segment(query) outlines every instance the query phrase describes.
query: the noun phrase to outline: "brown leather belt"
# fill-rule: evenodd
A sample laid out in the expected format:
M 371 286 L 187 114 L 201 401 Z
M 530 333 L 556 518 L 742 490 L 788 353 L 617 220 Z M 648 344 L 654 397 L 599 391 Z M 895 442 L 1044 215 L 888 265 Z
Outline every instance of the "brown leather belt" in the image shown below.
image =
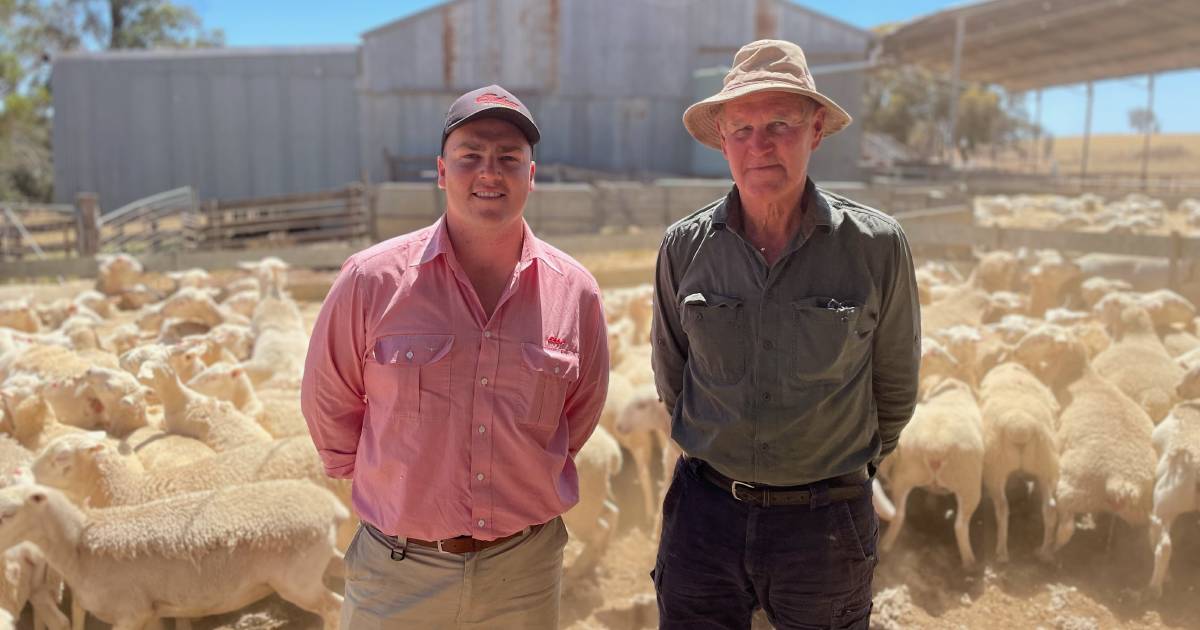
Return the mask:
M 429 541 L 412 538 L 405 538 L 406 543 L 436 549 L 441 552 L 460 554 L 478 552 L 507 542 L 523 535 L 531 535 L 541 529 L 544 524 L 538 524 L 505 537 L 492 540 L 480 540 L 467 536 L 462 536 L 434 541 Z M 405 549 L 406 545 L 401 543 L 398 537 L 386 534 L 366 522 L 362 523 L 368 530 L 371 535 L 392 550 L 392 560 L 403 560 L 406 554 Z
M 729 491 L 735 499 L 765 507 L 784 505 L 807 505 L 814 504 L 818 506 L 833 502 L 855 499 L 865 495 L 865 484 L 870 478 L 865 468 L 858 471 L 808 484 L 796 486 L 774 486 L 737 481 L 722 474 L 705 462 L 699 461 L 699 471 L 703 478 L 720 488 Z

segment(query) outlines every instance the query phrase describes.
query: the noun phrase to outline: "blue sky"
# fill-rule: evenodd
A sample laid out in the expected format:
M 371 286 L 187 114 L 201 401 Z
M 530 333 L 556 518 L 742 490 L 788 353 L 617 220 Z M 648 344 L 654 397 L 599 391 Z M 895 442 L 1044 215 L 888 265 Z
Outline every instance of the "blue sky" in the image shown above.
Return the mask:
M 195 9 L 207 26 L 224 29 L 230 46 L 266 46 L 358 43 L 361 33 L 398 18 L 438 4 L 438 0 L 205 0 L 181 0 Z M 796 3 L 863 28 L 869 28 L 882 23 L 903 21 L 965 3 L 960 1 L 928 0 L 803 0 Z M 1164 132 L 1200 132 L 1200 119 L 1192 102 L 1200 92 L 1200 70 L 1158 74 L 1155 89 L 1155 110 Z M 1146 104 L 1146 82 L 1143 76 L 1096 83 L 1093 118 L 1093 133 L 1129 133 L 1128 110 Z M 1042 100 L 1042 122 L 1053 134 L 1061 136 L 1079 135 L 1083 131 L 1085 107 L 1085 89 L 1082 84 L 1044 90 Z M 1033 99 L 1031 95 L 1028 100 L 1029 112 L 1034 113 Z

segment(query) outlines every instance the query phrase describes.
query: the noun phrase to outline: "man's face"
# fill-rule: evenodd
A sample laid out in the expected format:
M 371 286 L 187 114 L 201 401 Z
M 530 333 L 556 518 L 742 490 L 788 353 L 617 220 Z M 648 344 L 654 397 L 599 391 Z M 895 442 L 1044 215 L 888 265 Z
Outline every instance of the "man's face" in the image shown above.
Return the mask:
M 761 199 L 779 198 L 802 192 L 810 156 L 820 143 L 824 119 L 823 108 L 810 115 L 803 96 L 777 92 L 760 92 L 736 99 L 725 105 L 718 121 L 722 140 L 722 151 L 729 165 L 732 177 L 743 195 Z
M 498 228 L 520 219 L 529 193 L 533 188 L 535 165 L 532 160 L 532 149 L 527 139 L 515 125 L 496 118 L 481 118 L 467 123 L 453 130 L 446 141 L 442 156 L 437 158 L 438 186 L 447 192 L 447 214 L 458 224 L 466 223 L 484 227 Z

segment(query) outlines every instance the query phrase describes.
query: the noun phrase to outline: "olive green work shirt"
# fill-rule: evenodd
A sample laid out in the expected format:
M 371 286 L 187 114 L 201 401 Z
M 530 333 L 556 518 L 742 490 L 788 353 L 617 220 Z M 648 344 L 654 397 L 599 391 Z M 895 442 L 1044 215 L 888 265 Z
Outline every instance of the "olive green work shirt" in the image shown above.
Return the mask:
M 688 456 L 702 459 L 729 478 L 774 486 L 803 484 L 856 471 L 892 451 L 915 406 L 920 355 L 920 307 L 909 245 L 898 222 L 885 214 L 819 188 L 808 179 L 805 191 L 805 217 L 797 234 L 773 266 L 737 231 L 741 209 L 736 185 L 728 195 L 674 224 L 666 231 L 657 260 L 652 333 L 654 375 L 659 395 L 672 413 L 672 437 Z

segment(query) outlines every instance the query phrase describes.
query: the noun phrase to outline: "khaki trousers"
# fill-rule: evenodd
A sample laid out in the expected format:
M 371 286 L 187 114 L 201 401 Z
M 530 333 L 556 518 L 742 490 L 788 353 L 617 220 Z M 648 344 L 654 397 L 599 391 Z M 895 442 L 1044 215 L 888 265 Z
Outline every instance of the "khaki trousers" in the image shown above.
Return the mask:
M 408 545 L 404 560 L 391 560 L 391 549 L 360 525 L 345 555 L 347 573 L 341 623 L 342 630 L 441 629 L 557 629 L 564 546 L 568 536 L 561 518 L 555 518 L 537 531 L 476 553 L 452 554 L 417 545 Z

